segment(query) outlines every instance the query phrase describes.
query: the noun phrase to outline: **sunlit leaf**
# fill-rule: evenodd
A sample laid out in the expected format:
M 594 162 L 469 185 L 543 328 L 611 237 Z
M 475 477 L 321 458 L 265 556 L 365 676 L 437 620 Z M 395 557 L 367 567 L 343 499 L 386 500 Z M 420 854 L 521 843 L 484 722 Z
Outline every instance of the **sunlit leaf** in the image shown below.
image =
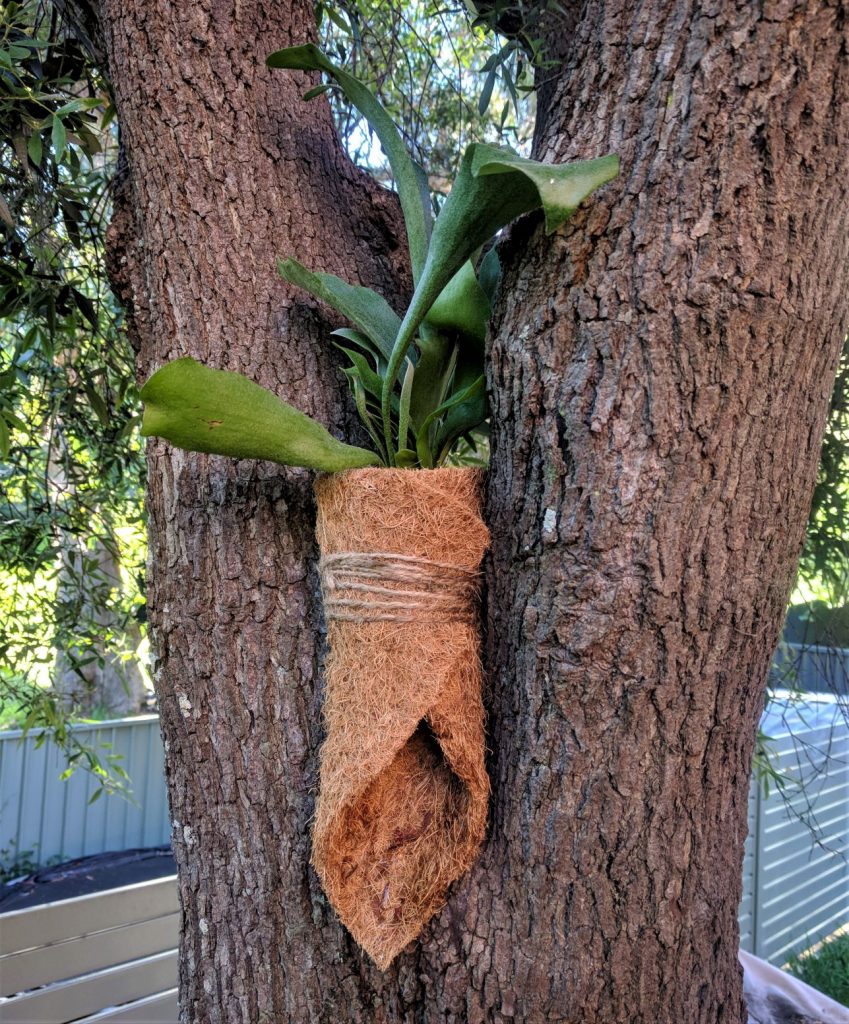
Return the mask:
M 167 363 L 150 378 L 140 392 L 145 406 L 142 430 L 144 436 L 159 436 L 184 449 L 241 458 L 267 459 L 284 465 L 299 466 L 330 472 L 379 464 L 380 460 L 376 454 L 338 441 L 320 424 L 240 374 L 207 368 L 189 357 Z
M 29 139 L 27 147 L 28 154 L 30 159 L 35 166 L 40 166 L 43 153 L 43 148 L 41 134 L 38 132 L 34 132 Z
M 62 159 L 66 146 L 66 129 L 60 117 L 54 116 L 52 120 L 52 144 L 54 152 L 54 158 L 57 163 Z

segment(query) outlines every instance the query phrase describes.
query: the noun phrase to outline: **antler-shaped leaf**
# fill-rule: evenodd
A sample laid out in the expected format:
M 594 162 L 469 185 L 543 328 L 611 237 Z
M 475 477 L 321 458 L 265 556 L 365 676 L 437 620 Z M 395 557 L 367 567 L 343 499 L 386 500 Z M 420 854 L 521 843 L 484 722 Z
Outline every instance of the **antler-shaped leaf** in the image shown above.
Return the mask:
M 375 344 L 386 359 L 390 359 L 401 322 L 400 318 L 381 295 L 365 287 L 351 285 L 332 274 L 312 272 L 293 258 L 278 261 L 278 271 L 284 279 L 308 292 L 334 308 L 349 320 Z
M 269 56 L 266 63 L 271 68 L 311 71 L 320 70 L 332 76 L 350 102 L 361 112 L 377 135 L 393 172 L 406 226 L 414 281 L 418 280 L 425 262 L 432 218 L 431 204 L 424 172 L 413 161 L 392 119 L 365 85 L 332 62 L 313 43 L 279 50 Z
M 166 364 L 150 378 L 140 392 L 145 406 L 142 427 L 143 436 L 159 436 L 184 449 L 241 458 L 265 459 L 289 466 L 298 466 L 330 472 L 379 464 L 381 459 L 373 452 L 338 441 L 320 424 L 239 373 L 210 369 L 190 358 L 182 358 Z
M 486 328 L 492 312 L 489 299 L 479 283 L 471 262 L 467 260 L 441 291 L 428 312 L 425 322 L 439 330 L 457 333 L 482 345 L 486 335 Z
M 548 165 L 525 159 L 508 148 L 474 143 L 465 151 L 458 175 L 434 225 L 426 261 L 397 338 L 384 381 L 382 415 L 386 433 L 391 433 L 390 414 L 391 396 L 400 366 L 419 327 L 442 290 L 473 253 L 499 230 L 517 217 L 540 207 L 544 209 L 547 231 L 555 231 L 593 190 L 616 177 L 619 169 L 619 158 L 614 155 L 562 165 Z

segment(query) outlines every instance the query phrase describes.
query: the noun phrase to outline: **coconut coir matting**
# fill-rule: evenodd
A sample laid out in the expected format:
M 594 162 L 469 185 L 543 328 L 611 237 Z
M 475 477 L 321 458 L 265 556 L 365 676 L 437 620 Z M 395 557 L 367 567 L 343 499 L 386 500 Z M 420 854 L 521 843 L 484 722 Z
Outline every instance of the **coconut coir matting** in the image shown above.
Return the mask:
M 468 469 L 410 470 L 366 469 L 320 477 L 316 483 L 322 582 L 329 642 L 324 713 L 327 736 L 321 752 L 320 789 L 313 832 L 313 861 L 325 890 L 343 923 L 380 968 L 385 968 L 444 903 L 449 885 L 471 866 L 484 836 L 489 788 L 484 762 L 484 728 L 476 598 L 478 569 L 490 536 L 480 516 L 482 473 Z

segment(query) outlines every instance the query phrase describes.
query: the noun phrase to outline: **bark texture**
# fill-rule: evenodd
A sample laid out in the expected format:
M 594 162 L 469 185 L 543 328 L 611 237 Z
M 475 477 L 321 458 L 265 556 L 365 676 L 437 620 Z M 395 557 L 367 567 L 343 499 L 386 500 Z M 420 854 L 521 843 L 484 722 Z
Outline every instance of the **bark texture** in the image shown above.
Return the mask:
M 844 5 L 837 3 L 709 3 L 594 1 L 585 5 L 537 146 L 541 159 L 560 160 L 615 151 L 622 157 L 622 176 L 553 243 L 528 224 L 515 230 L 511 250 L 520 254 L 503 288 L 503 316 L 491 352 L 494 435 L 488 506 L 493 538 L 488 647 L 496 803 L 490 844 L 469 898 L 496 925 L 491 968 L 514 984 L 517 997 L 493 1019 L 711 1024 L 742 1021 L 737 920 L 750 764 L 767 673 L 803 539 L 830 390 L 847 319 L 849 89 Z
M 333 991 L 313 965 L 328 956 L 339 964 L 351 943 L 333 917 L 309 864 L 309 829 L 318 775 L 321 693 L 318 671 L 321 621 L 315 565 L 314 512 L 310 473 L 193 455 L 154 442 L 148 448 L 150 536 L 149 602 L 183 918 L 180 978 L 182 1018 L 187 1021 L 318 1021 Z M 294 254 L 311 267 L 370 284 L 392 298 L 408 278 L 395 198 L 354 168 L 340 149 L 326 102 L 301 102 L 314 77 L 267 71 L 264 57 L 277 48 L 314 39 L 313 3 L 200 0 L 185 3 L 104 0 L 100 14 L 126 154 L 110 236 L 110 276 L 130 314 L 141 380 L 168 359 L 190 354 L 214 367 L 240 370 L 348 438 L 360 438 L 328 336 L 331 325 L 303 294 L 287 287 L 276 273 L 275 258 Z
M 151 611 L 184 921 L 180 985 L 183 1022 L 409 1024 L 523 1022 L 729 1024 L 742 1019 L 735 927 L 751 748 L 767 669 L 802 538 L 831 380 L 847 315 L 847 71 L 843 4 L 587 0 L 536 142 L 547 160 L 619 152 L 623 175 L 553 240 L 527 224 L 514 231 L 490 378 L 496 422 L 489 503 L 493 539 L 488 640 L 493 795 L 492 832 L 479 862 L 415 945 L 384 975 L 370 965 L 334 918 L 308 865 L 321 727 L 313 508 L 308 474 L 150 447 Z M 129 161 L 112 238 L 112 277 L 133 314 L 141 375 L 180 354 L 244 372 L 335 428 L 350 427 L 320 313 L 275 278 L 274 256 L 288 254 L 392 293 L 400 274 L 394 204 L 350 167 L 335 142 L 324 101 L 301 105 L 304 81 L 263 69 L 266 52 L 311 38 L 312 4 L 199 0 L 190 4 L 105 0 L 101 16 Z

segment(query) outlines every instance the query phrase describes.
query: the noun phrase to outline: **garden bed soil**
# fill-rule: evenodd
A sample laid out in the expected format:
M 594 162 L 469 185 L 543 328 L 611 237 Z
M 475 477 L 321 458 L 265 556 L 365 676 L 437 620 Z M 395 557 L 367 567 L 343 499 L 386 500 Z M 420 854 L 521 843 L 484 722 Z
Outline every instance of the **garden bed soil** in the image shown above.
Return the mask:
M 0 886 L 0 914 L 26 909 L 48 903 L 86 895 L 167 876 L 176 873 L 176 865 L 169 846 L 111 852 L 80 858 L 38 871 Z

